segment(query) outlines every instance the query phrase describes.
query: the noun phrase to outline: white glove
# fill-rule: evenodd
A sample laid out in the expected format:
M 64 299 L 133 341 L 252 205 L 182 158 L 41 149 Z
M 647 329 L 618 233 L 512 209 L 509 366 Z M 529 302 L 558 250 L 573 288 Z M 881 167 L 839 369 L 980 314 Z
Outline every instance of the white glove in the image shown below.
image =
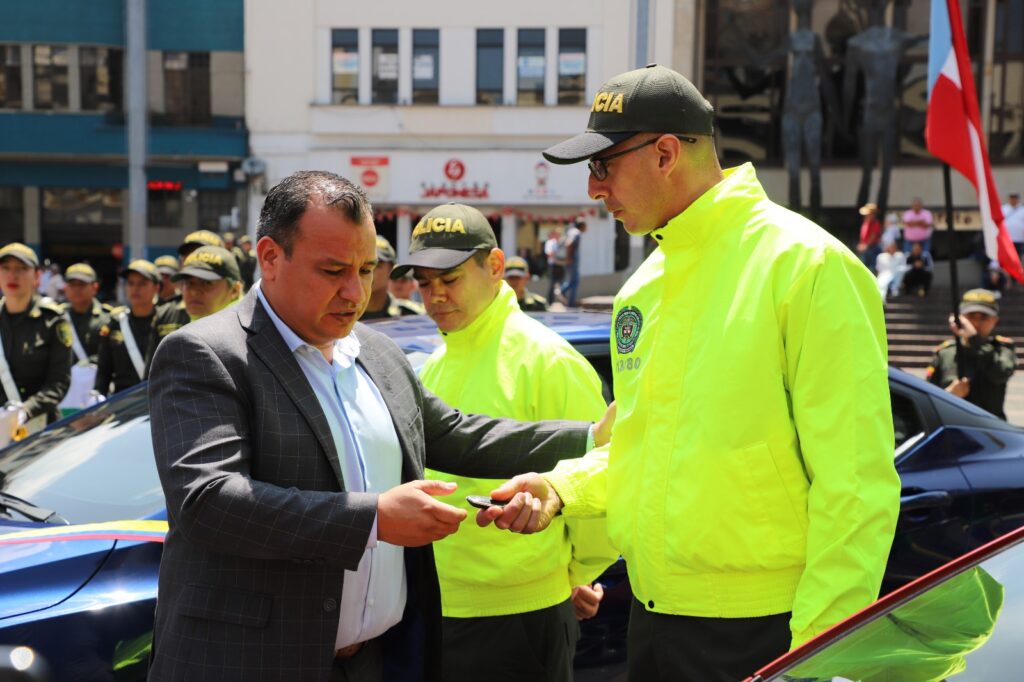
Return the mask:
M 88 407 L 99 404 L 106 401 L 106 397 L 101 393 L 95 390 L 92 390 L 89 395 L 86 402 L 86 407 Z

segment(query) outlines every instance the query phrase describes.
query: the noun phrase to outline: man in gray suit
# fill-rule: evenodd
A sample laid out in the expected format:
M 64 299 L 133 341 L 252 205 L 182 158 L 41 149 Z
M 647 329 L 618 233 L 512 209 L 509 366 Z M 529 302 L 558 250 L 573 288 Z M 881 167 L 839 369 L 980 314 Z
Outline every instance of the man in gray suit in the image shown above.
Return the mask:
M 161 342 L 152 366 L 150 394 L 154 451 L 168 506 L 169 527 L 161 566 L 150 680 L 373 681 L 438 679 L 440 610 L 437 580 L 430 543 L 455 532 L 466 513 L 433 497 L 454 493 L 454 484 L 421 480 L 424 466 L 468 476 L 498 478 L 529 470 L 546 470 L 560 457 L 579 456 L 587 447 L 589 424 L 577 422 L 520 423 L 461 414 L 425 390 L 395 343 L 357 322 L 367 303 L 377 257 L 374 227 L 365 194 L 346 180 L 327 172 L 300 172 L 271 189 L 260 215 L 257 251 L 263 279 L 239 304 L 182 328 Z

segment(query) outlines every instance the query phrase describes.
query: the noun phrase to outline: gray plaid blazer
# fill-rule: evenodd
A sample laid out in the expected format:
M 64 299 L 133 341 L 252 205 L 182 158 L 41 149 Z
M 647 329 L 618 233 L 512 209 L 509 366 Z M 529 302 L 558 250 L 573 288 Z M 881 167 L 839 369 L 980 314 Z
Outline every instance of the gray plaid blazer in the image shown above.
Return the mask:
M 167 503 L 169 527 L 161 561 L 150 681 L 326 681 L 330 679 L 345 569 L 357 569 L 376 513 L 376 494 L 345 492 L 337 454 L 325 416 L 313 390 L 253 291 L 240 304 L 171 333 L 159 346 L 154 359 L 149 390 L 154 453 Z M 530 470 L 547 470 L 560 458 L 584 452 L 588 425 L 577 422 L 549 422 L 533 425 L 461 414 L 424 389 L 399 348 L 388 338 L 359 323 L 354 331 L 363 346 L 358 361 L 377 386 L 389 408 L 402 450 L 404 481 L 422 478 L 424 466 L 468 476 L 499 478 Z M 410 596 L 403 621 L 383 636 L 386 680 L 438 679 L 440 616 L 439 590 L 430 546 L 405 552 Z

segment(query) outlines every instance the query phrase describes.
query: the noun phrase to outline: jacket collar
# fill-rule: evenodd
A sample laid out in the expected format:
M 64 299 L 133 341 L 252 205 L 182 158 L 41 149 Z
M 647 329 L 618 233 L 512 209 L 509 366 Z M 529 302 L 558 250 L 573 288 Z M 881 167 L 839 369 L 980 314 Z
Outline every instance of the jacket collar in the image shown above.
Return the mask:
M 752 164 L 746 163 L 740 166 L 723 171 L 724 178 L 702 195 L 681 213 L 673 218 L 663 227 L 653 231 L 652 235 L 666 255 L 703 246 L 711 239 L 725 230 L 743 226 L 731 218 L 730 214 L 768 198 L 758 180 Z

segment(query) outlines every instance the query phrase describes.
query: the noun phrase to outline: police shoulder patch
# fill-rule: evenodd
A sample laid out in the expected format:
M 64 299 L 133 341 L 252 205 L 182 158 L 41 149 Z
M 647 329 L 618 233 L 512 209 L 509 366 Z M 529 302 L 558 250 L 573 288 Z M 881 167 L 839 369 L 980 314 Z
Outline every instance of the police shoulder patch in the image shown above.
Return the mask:
M 628 306 L 619 310 L 614 321 L 614 331 L 617 350 L 619 354 L 627 354 L 632 353 L 636 346 L 641 331 L 643 318 L 639 309 L 633 306 Z
M 71 347 L 73 344 L 71 326 L 67 320 L 61 318 L 56 325 L 56 332 L 58 340 L 66 347 Z

